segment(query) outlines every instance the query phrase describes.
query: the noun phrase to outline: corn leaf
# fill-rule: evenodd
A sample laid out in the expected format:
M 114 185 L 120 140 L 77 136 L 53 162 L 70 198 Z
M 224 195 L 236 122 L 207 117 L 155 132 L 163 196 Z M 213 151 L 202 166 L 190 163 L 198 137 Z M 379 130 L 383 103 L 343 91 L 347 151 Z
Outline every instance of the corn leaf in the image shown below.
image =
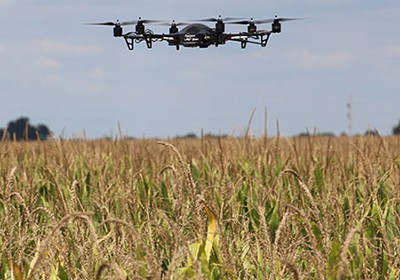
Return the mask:
M 216 219 L 214 214 L 206 205 L 205 209 L 208 219 L 207 238 L 205 244 L 205 251 L 207 262 L 209 262 L 213 245 L 216 231 Z
M 23 274 L 21 270 L 17 264 L 15 263 L 13 263 L 13 267 L 15 279 L 18 280 L 24 280 Z

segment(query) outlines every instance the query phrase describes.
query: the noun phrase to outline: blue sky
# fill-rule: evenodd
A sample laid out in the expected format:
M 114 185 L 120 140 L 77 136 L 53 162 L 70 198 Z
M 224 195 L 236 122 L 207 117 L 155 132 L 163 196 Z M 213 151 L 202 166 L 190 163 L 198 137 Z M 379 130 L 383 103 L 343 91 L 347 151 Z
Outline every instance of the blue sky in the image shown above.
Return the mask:
M 194 132 L 199 135 L 202 129 L 206 132 L 239 135 L 244 133 L 252 111 L 256 109 L 251 131 L 258 136 L 264 130 L 264 108 L 267 108 L 269 135 L 275 135 L 277 120 L 282 135 L 289 136 L 308 130 L 335 133 L 348 132 L 347 104 L 351 95 L 353 119 L 353 133 L 363 133 L 369 128 L 376 128 L 383 135 L 390 134 L 392 127 L 400 120 L 400 2 L 396 0 L 371 1 L 367 0 L 241 1 L 237 0 L 219 1 L 204 0 L 198 2 L 178 0 L 168 1 L 114 1 L 92 0 L 83 1 L 17 0 L 0 0 L 0 127 L 21 116 L 28 116 L 33 124 L 45 123 L 57 136 L 78 137 L 85 133 L 88 138 L 115 135 L 121 130 L 124 135 L 139 137 L 169 137 Z M 140 16 L 145 18 L 183 21 L 194 18 L 216 17 L 220 14 L 225 17 L 229 16 L 260 19 L 272 17 L 276 14 L 283 17 L 303 17 L 307 20 L 283 22 L 283 32 L 272 36 L 266 49 L 253 44 L 243 51 L 235 41 L 217 48 L 176 50 L 162 41 L 149 50 L 143 44 L 137 45 L 134 53 L 127 50 L 122 39 L 112 38 L 112 28 L 83 25 L 88 22 L 123 20 L 135 20 Z M 147 26 L 158 32 L 167 32 L 168 27 Z M 228 31 L 239 31 L 247 27 L 227 26 Z

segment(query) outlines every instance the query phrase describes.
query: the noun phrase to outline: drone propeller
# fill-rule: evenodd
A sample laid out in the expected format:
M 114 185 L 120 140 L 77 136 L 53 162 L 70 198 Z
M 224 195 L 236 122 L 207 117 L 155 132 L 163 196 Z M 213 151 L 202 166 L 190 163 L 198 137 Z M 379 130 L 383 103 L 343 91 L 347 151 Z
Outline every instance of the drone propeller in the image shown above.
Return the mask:
M 188 23 L 182 22 L 175 22 L 175 21 L 174 19 L 171 23 L 165 22 L 156 23 L 158 24 L 156 25 L 171 26 L 184 26 L 188 25 Z
M 141 24 L 148 23 L 152 23 L 163 22 L 160 20 L 153 20 L 141 19 L 139 16 L 139 19 L 134 21 L 131 21 L 121 22 L 118 20 L 115 22 L 110 22 L 92 23 L 87 23 L 87 25 L 92 25 L 109 26 L 121 26 L 132 25 L 136 25 L 139 23 L 143 23 Z
M 282 21 L 287 21 L 298 20 L 302 20 L 305 18 L 284 18 L 276 17 L 272 20 L 275 21 L 273 20 Z
M 231 17 L 227 17 L 223 18 L 220 16 L 217 18 L 209 18 L 193 20 L 192 21 L 209 22 L 213 22 L 226 21 L 239 20 L 240 18 Z
M 119 22 L 121 21 L 117 20 L 115 23 L 113 22 L 91 23 L 87 23 L 90 25 L 112 26 L 114 26 L 114 35 L 115 37 L 119 37 L 123 36 L 123 31 L 122 26 L 129 25 L 136 25 L 135 32 L 136 30 L 136 34 L 145 34 L 146 32 L 144 24 L 148 23 L 152 23 L 163 22 L 159 20 L 152 20 L 142 19 L 140 16 L 139 19 L 134 21 Z
M 108 26 L 116 26 L 127 25 L 120 22 L 119 21 L 118 19 L 116 22 L 109 22 L 93 23 L 86 23 L 86 25 L 93 25 Z
M 136 25 L 140 23 L 143 24 L 151 23 L 155 23 L 164 22 L 161 20 L 154 20 L 142 19 L 140 16 L 138 20 L 124 22 L 121 24 L 126 25 Z
M 303 19 L 301 18 L 283 18 L 275 16 L 275 18 L 265 19 L 259 20 L 255 20 L 252 18 L 249 20 L 244 20 L 238 21 L 228 22 L 228 24 L 240 24 L 244 25 L 253 24 L 261 24 L 268 23 L 285 21 L 298 20 Z
M 170 26 L 169 31 L 170 34 L 177 33 L 179 32 L 179 26 L 184 26 L 188 25 L 188 23 L 182 22 L 175 22 L 175 20 L 174 19 L 171 23 L 165 22 L 158 23 L 157 25 Z

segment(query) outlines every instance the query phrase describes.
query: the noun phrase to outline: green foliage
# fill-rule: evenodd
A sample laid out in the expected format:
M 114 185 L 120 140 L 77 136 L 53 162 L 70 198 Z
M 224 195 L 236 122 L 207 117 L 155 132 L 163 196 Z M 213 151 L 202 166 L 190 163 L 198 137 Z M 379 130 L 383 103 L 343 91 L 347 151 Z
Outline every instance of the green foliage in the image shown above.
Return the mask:
M 33 126 L 29 123 L 29 119 L 25 117 L 22 117 L 14 121 L 10 121 L 5 129 L 0 129 L 0 140 L 4 138 L 4 139 L 19 140 L 17 141 L 24 140 L 44 140 L 48 139 L 51 134 L 51 132 L 46 125 L 40 124 L 37 126 Z
M 393 127 L 392 129 L 392 133 L 395 135 L 400 135 L 400 119 L 398 123 L 398 124 Z
M 337 278 L 337 274 L 338 268 L 340 261 L 341 243 L 337 240 L 332 241 L 332 246 L 328 257 L 327 268 L 328 279 L 332 279 L 332 280 Z

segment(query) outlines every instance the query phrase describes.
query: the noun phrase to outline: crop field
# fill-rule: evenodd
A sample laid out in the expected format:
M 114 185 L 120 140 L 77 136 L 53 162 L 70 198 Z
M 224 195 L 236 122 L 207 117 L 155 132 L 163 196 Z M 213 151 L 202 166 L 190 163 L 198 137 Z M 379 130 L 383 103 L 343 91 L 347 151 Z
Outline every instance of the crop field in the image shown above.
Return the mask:
M 311 137 L 277 138 L 215 138 L 156 140 L 98 140 L 92 141 L 55 139 L 41 142 L 0 142 L 0 279 L 281 279 L 400 279 L 400 138 L 372 136 L 364 137 Z

